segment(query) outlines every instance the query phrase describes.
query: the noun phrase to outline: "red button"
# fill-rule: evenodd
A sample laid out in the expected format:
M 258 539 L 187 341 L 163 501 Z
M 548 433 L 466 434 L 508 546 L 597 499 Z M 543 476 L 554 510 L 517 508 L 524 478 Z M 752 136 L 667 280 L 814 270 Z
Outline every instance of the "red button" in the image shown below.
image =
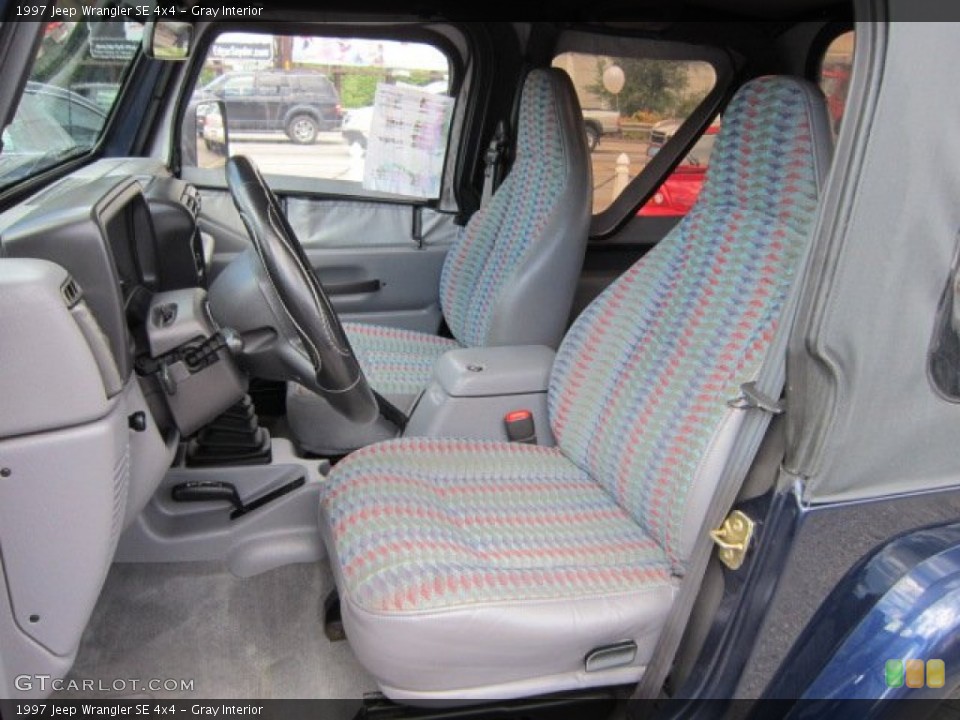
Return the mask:
M 508 423 L 514 423 L 532 419 L 532 413 L 528 410 L 519 410 L 508 413 L 505 417 L 505 421 Z

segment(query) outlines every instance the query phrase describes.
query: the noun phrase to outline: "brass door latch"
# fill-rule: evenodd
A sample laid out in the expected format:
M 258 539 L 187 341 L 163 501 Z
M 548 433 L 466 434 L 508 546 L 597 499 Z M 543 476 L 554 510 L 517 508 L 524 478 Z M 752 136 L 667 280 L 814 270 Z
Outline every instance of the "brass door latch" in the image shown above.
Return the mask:
M 731 570 L 738 570 L 742 565 L 755 529 L 755 524 L 753 520 L 741 511 L 735 509 L 724 521 L 721 527 L 710 531 L 710 537 L 719 548 L 718 557 Z

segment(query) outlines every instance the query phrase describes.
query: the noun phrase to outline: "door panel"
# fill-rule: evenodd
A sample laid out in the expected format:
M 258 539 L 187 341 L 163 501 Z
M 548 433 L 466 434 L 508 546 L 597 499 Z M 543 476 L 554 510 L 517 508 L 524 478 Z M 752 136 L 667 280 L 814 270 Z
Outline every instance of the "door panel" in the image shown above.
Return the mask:
M 381 324 L 435 334 L 440 325 L 439 292 L 440 276 L 447 251 L 459 232 L 453 215 L 402 204 L 322 198 L 288 197 L 279 195 L 287 216 L 321 281 L 329 289 L 331 302 L 344 320 Z M 215 238 L 215 248 L 210 275 L 212 280 L 237 255 L 250 247 L 250 241 L 228 193 L 217 190 L 202 190 L 200 228 Z M 419 227 L 420 240 L 414 239 Z
M 382 324 L 434 333 L 440 328 L 439 283 L 446 252 L 460 232 L 454 212 L 439 213 L 433 206 L 456 210 L 452 188 L 465 114 L 457 106 L 459 94 L 468 94 L 454 37 L 461 32 L 452 26 L 441 32 L 425 28 L 363 27 L 356 38 L 336 32 L 326 34 L 319 24 L 311 29 L 262 28 L 252 33 L 219 32 L 212 37 L 188 106 L 209 102 L 211 95 L 224 98 L 227 108 L 222 121 L 232 155 L 245 155 L 259 167 L 305 250 L 335 309 L 347 320 Z M 234 257 L 250 248 L 250 241 L 224 185 L 224 154 L 210 151 L 201 142 L 195 153 L 183 152 L 182 178 L 201 189 L 200 228 L 215 245 L 209 275 L 213 280 Z M 319 133 L 291 138 L 280 133 L 287 119 L 301 112 L 320 117 Z M 236 51 L 253 43 L 262 49 L 266 62 L 253 71 Z M 183 144 L 195 143 L 196 132 L 187 127 L 180 137 Z M 267 138 L 255 130 L 270 130 Z
M 398 203 L 383 203 L 336 198 L 288 196 L 283 200 L 288 219 L 305 249 L 348 248 L 361 248 L 389 246 L 412 250 L 419 246 L 450 245 L 456 238 L 460 228 L 454 223 L 455 215 L 438 212 L 429 208 Z
M 343 320 L 372 323 L 431 333 L 437 333 L 441 318 L 438 298 L 439 278 L 448 247 L 429 246 L 418 250 L 411 250 L 392 247 L 370 248 L 308 249 L 307 254 L 323 286 L 330 289 L 330 300 Z M 356 291 L 348 286 L 375 282 L 378 286 L 377 290 Z M 350 292 L 339 292 L 336 286 L 340 286 Z

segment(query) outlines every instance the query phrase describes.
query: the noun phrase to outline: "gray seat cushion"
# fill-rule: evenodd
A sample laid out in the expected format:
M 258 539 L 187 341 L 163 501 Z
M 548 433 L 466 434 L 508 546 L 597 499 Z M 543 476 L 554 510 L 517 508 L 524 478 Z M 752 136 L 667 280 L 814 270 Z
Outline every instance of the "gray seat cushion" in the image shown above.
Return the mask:
M 596 684 L 596 677 L 584 671 L 584 658 L 591 649 L 633 638 L 640 648 L 632 664 L 609 673 L 604 682 L 632 681 L 641 674 L 675 589 L 664 552 L 597 483 L 554 448 L 480 441 L 405 439 L 375 445 L 355 453 L 336 467 L 321 504 L 322 527 L 336 573 L 345 625 L 354 652 L 391 698 L 418 699 L 428 677 L 431 697 L 490 698 L 549 691 L 558 683 L 568 687 Z
M 429 384 L 436 361 L 447 351 L 462 348 L 460 344 L 454 340 L 412 331 L 357 323 L 343 323 L 352 347 L 371 386 L 384 396 L 416 396 Z

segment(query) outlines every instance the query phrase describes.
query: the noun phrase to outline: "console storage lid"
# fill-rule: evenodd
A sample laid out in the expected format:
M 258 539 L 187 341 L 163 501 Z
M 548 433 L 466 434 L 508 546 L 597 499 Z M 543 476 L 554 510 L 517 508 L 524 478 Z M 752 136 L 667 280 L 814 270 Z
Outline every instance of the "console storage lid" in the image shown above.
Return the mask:
M 435 380 L 450 397 L 480 397 L 514 395 L 546 392 L 555 356 L 554 349 L 541 345 L 468 348 L 450 351 L 444 354 L 435 366 Z
M 530 429 L 538 444 L 548 446 L 555 444 L 550 428 L 547 404 L 547 388 L 555 354 L 548 346 L 531 345 L 459 349 L 445 353 L 435 365 L 433 381 L 420 398 L 404 431 L 404 437 L 457 437 L 504 441 L 511 440 L 507 431 L 508 417 L 522 410 L 531 424 Z

